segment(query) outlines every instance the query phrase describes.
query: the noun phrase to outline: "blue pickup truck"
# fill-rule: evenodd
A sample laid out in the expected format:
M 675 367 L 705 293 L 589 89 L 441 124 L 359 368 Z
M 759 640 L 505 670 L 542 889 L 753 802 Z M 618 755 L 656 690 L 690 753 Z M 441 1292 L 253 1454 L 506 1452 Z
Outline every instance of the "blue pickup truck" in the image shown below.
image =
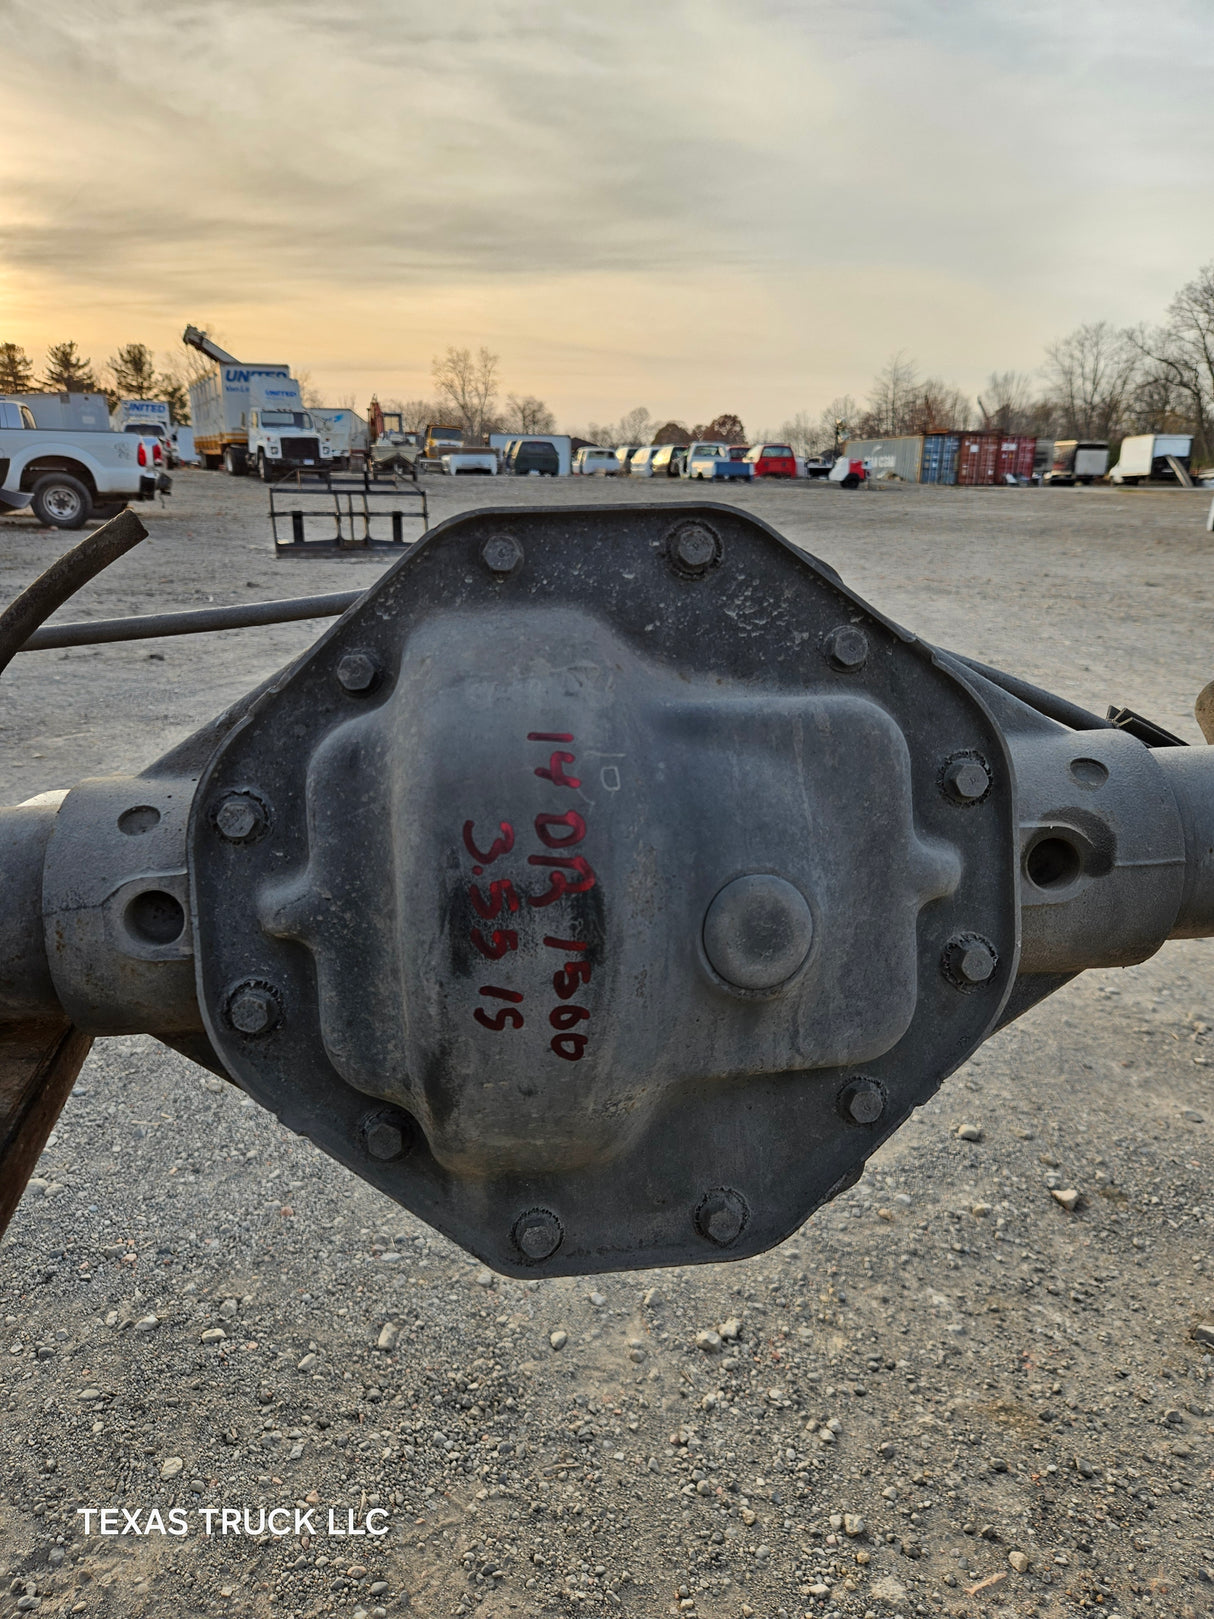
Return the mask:
M 720 442 L 698 442 L 692 444 L 687 452 L 682 475 L 689 479 L 710 479 L 714 481 L 729 479 L 745 479 L 753 477 L 754 466 L 743 459 L 746 453 L 746 446 L 730 446 Z

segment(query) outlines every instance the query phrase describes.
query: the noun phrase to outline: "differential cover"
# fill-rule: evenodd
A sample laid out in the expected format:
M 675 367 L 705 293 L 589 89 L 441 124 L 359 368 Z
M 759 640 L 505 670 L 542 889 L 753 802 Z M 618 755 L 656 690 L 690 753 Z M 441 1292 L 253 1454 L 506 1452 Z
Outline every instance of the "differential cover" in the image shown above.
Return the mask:
M 1011 779 L 1002 738 L 977 697 L 925 649 L 850 595 L 830 572 L 730 507 L 482 511 L 436 528 L 270 690 L 220 747 L 197 794 L 190 841 L 200 995 L 214 1047 L 238 1082 L 291 1126 L 491 1263 L 513 1273 L 585 1271 L 750 1254 L 780 1239 L 857 1174 L 868 1154 L 992 1028 L 1015 972 L 1017 917 Z

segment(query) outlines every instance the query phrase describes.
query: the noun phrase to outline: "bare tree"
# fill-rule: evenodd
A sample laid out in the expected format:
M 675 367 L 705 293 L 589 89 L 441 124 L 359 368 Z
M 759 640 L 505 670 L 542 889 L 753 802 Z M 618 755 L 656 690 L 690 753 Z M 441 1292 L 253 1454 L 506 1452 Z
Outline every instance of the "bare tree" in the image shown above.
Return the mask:
M 687 444 L 691 442 L 691 436 L 687 427 L 678 421 L 670 420 L 658 427 L 653 433 L 651 441 L 653 445 L 674 444 Z
M 793 450 L 795 455 L 810 456 L 818 452 L 821 444 L 822 430 L 821 420 L 816 422 L 811 420 L 807 412 L 800 411 L 780 425 L 777 433 L 773 435 L 772 442 L 787 442 Z
M 909 431 L 921 387 L 917 365 L 903 350 L 891 356 L 873 381 L 867 406 L 857 425 L 861 437 L 876 437 L 897 436 Z
M 1133 425 L 1142 431 L 1168 429 L 1192 432 L 1199 459 L 1208 460 L 1214 455 L 1214 262 L 1202 267 L 1195 278 L 1181 289 L 1169 308 L 1165 323 L 1152 333 L 1140 328 L 1127 335 L 1139 358 L 1138 385 L 1133 402 Z
M 858 436 L 857 425 L 861 415 L 860 407 L 852 395 L 835 397 L 823 411 L 818 420 L 814 448 L 820 454 L 837 454 L 849 437 Z
M 552 434 L 555 430 L 555 417 L 547 405 L 536 396 L 511 394 L 507 397 L 506 409 L 502 418 L 502 430 L 525 433 Z
M 1063 437 L 1113 439 L 1120 433 L 1140 364 L 1140 355 L 1130 335 L 1103 321 L 1082 325 L 1047 348 L 1046 372 L 1058 412 L 1058 424 Z
M 983 419 L 984 428 L 1004 434 L 1030 433 L 1033 402 L 1030 376 L 1013 370 L 991 373 L 978 403 Z
M 649 437 L 652 431 L 652 418 L 647 408 L 638 406 L 623 415 L 617 425 L 615 443 L 643 445 L 649 442 Z
M 438 421 L 442 413 L 442 408 L 437 401 L 425 399 L 414 399 L 405 401 L 394 399 L 386 402 L 384 409 L 400 413 L 404 431 L 422 432 L 427 425 Z
M 432 361 L 432 374 L 443 407 L 455 416 L 455 424 L 463 428 L 467 439 L 475 443 L 483 438 L 497 394 L 499 357 L 483 346 L 475 354 L 468 348 L 448 347 L 444 356 Z

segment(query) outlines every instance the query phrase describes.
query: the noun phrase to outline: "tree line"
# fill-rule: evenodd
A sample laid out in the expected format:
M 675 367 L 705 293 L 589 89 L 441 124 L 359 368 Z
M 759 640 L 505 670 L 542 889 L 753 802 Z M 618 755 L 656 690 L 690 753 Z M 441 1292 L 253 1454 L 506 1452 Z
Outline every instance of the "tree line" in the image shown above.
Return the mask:
M 90 359 L 81 354 L 76 341 L 65 341 L 49 346 L 41 374 L 37 373 L 25 350 L 14 342 L 0 342 L 0 394 L 26 394 L 36 392 L 102 393 L 112 409 L 121 398 L 155 398 L 168 402 L 173 423 L 185 425 L 189 423 L 188 377 L 174 368 L 157 369 L 151 348 L 138 342 L 121 345 L 105 364 L 105 373 L 99 378 Z

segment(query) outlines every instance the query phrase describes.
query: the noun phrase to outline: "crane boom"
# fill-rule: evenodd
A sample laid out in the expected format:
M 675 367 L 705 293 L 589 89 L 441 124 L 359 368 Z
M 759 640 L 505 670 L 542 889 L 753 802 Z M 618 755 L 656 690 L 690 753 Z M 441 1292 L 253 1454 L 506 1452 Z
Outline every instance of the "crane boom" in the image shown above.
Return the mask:
M 183 342 L 188 346 L 192 346 L 219 363 L 240 363 L 236 358 L 213 342 L 205 332 L 192 326 L 187 326 L 183 334 Z

